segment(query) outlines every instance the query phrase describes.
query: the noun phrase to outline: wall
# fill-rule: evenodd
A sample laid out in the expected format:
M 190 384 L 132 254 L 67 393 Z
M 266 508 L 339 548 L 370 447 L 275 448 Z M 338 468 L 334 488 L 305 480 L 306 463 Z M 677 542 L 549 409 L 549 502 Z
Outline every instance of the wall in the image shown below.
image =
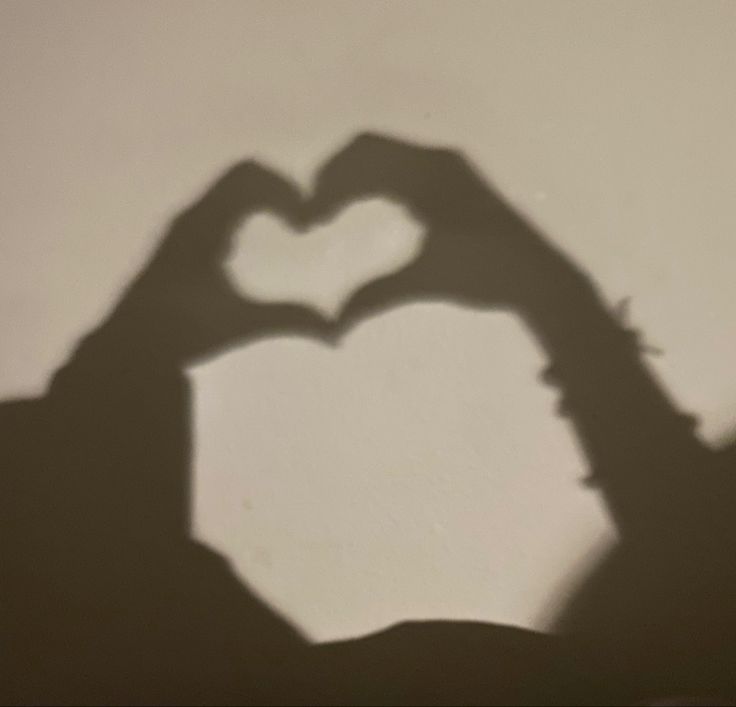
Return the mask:
M 730 429 L 736 397 L 733 259 L 736 96 L 728 84 L 736 68 L 736 6 L 729 2 L 267 2 L 4 2 L 0 7 L 0 87 L 3 94 L 0 189 L 0 329 L 0 392 L 4 398 L 39 393 L 83 332 L 94 326 L 155 245 L 167 220 L 223 169 L 244 155 L 262 157 L 306 185 L 322 160 L 358 130 L 367 128 L 464 149 L 505 193 L 594 275 L 612 304 L 626 295 L 633 297 L 633 320 L 666 355 L 650 360 L 682 406 L 700 415 L 702 435 L 713 442 Z M 584 467 L 568 429 L 554 414 L 555 395 L 535 378 L 545 361 L 516 321 L 505 315 L 470 312 L 439 304 L 422 304 L 390 312 L 352 332 L 337 351 L 290 338 L 263 342 L 192 370 L 196 393 L 196 534 L 229 555 L 252 586 L 317 640 L 355 635 L 407 618 L 471 618 L 542 627 L 566 582 L 604 544 L 611 530 L 593 492 L 580 485 Z M 401 214 L 384 211 L 382 218 L 402 235 Z

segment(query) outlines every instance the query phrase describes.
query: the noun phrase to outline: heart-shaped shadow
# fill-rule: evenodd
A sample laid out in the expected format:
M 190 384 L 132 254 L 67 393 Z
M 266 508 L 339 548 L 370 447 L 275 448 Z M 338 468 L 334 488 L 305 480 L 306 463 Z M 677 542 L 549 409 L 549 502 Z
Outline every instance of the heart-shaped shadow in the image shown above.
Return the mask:
M 408 265 L 419 254 L 424 229 L 400 206 L 383 200 L 372 199 L 350 204 L 330 221 L 316 224 L 302 235 L 296 233 L 284 219 L 268 213 L 254 215 L 238 232 L 233 253 L 226 265 L 228 274 L 236 289 L 245 297 L 267 302 L 285 302 L 302 303 L 334 321 L 354 293 L 376 279 L 388 276 Z
M 341 318 L 343 328 L 374 311 L 406 301 L 420 299 L 445 299 L 473 306 L 499 305 L 510 298 L 513 289 L 519 287 L 521 264 L 514 254 L 535 239 L 534 234 L 460 153 L 417 145 L 379 135 L 362 134 L 332 155 L 319 170 L 311 194 L 302 195 L 300 208 L 296 209 L 298 187 L 290 183 L 291 203 L 272 208 L 280 220 L 307 234 L 306 239 L 289 238 L 268 219 L 259 220 L 260 238 L 249 228 L 246 233 L 249 247 L 237 251 L 230 269 L 242 292 L 272 300 L 306 300 L 333 318 L 353 293 L 358 295 Z M 366 213 L 373 207 L 372 218 L 359 218 L 360 206 Z M 420 231 L 426 236 L 420 250 Z
M 677 685 L 734 695 L 731 643 L 734 586 L 733 482 L 720 457 L 701 446 L 692 429 L 639 360 L 634 340 L 607 311 L 587 277 L 513 212 L 458 154 L 365 135 L 338 152 L 320 171 L 313 194 L 305 198 L 290 182 L 253 161 L 236 165 L 172 223 L 165 239 L 109 317 L 83 341 L 40 399 L 7 404 L 0 417 L 0 449 L 4 449 L 0 507 L 4 569 L 0 623 L 7 631 L 2 696 L 5 703 L 240 704 L 245 699 L 252 704 L 488 704 L 623 704 Z M 567 624 L 584 639 L 579 650 L 556 655 L 549 640 L 499 626 L 437 623 L 411 626 L 307 653 L 301 636 L 244 587 L 217 556 L 191 541 L 190 396 L 182 365 L 248 340 L 281 332 L 331 340 L 367 315 L 412 299 L 432 297 L 481 307 L 536 305 L 526 318 L 572 398 L 571 417 L 626 540 L 611 561 L 569 601 Z M 251 302 L 237 292 L 224 269 L 242 220 L 266 210 L 301 229 L 327 219 L 352 202 L 376 196 L 400 202 L 428 232 L 420 257 L 396 274 L 370 283 L 354 296 L 337 322 L 329 322 L 303 306 Z
M 488 308 L 520 303 L 532 296 L 553 252 L 521 217 L 487 184 L 461 154 L 368 134 L 359 136 L 337 152 L 319 169 L 312 194 L 304 194 L 292 181 L 256 161 L 245 161 L 231 168 L 173 222 L 159 249 L 124 297 L 113 316 L 118 323 L 127 322 L 137 330 L 131 333 L 160 357 L 186 362 L 207 357 L 251 339 L 280 334 L 314 337 L 330 344 L 366 317 L 408 301 L 443 300 L 467 306 Z M 280 241 L 295 249 L 300 240 L 312 254 L 310 237 L 319 241 L 313 230 L 349 207 L 373 199 L 384 199 L 406 210 L 413 221 L 412 229 L 403 230 L 403 245 L 392 231 L 403 218 L 389 217 L 387 262 L 372 259 L 375 234 L 353 240 L 353 267 L 340 275 L 337 295 L 317 297 L 320 311 L 332 314 L 349 299 L 337 322 L 299 304 L 258 301 L 247 297 L 238 276 L 232 277 L 231 257 L 237 253 L 235 272 L 251 271 L 246 252 L 235 248 L 240 225 L 252 217 L 266 213 L 278 218 L 298 233 Z M 330 237 L 327 260 L 346 245 L 345 236 Z M 285 279 L 297 280 L 274 266 L 278 259 L 271 259 L 266 270 Z M 419 240 L 419 228 L 425 233 L 420 255 L 407 263 Z M 311 271 L 312 284 L 322 285 L 319 267 Z M 273 237 L 270 256 L 279 241 Z

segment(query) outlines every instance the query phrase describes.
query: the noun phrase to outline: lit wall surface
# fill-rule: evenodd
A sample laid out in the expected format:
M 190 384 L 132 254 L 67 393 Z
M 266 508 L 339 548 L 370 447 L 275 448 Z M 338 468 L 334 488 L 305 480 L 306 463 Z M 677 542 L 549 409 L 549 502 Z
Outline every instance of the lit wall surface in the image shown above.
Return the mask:
M 494 183 L 595 278 L 610 304 L 632 297 L 632 322 L 665 354 L 648 361 L 682 408 L 699 415 L 701 435 L 713 443 L 730 431 L 736 419 L 734 186 L 736 97 L 729 81 L 736 73 L 736 4 L 729 2 L 266 2 L 5 2 L 0 5 L 0 165 L 0 395 L 39 395 L 80 336 L 97 323 L 153 249 L 168 220 L 234 160 L 255 155 L 307 186 L 317 166 L 356 132 L 368 128 L 465 151 Z M 555 416 L 556 393 L 536 378 L 546 361 L 515 318 L 428 302 L 390 311 L 350 332 L 337 349 L 290 337 L 264 341 L 202 364 L 190 372 L 195 390 L 194 533 L 228 556 L 246 581 L 316 641 L 358 635 L 404 619 L 467 618 L 543 628 L 569 585 L 613 534 L 596 493 L 581 485 L 585 465 L 565 421 Z M 398 207 L 382 204 L 347 218 L 344 235 L 316 238 L 296 254 L 286 238 L 263 239 L 278 227 L 263 216 L 249 223 L 240 254 L 252 286 L 293 296 L 308 292 L 324 307 L 335 301 L 359 262 L 406 257 L 417 236 Z

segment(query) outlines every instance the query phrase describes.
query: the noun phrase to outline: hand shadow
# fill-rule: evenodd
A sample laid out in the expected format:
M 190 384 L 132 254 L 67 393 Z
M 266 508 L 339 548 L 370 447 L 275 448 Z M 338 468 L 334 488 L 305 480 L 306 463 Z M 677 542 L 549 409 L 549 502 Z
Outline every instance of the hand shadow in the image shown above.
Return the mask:
M 4 703 L 174 704 L 274 702 L 283 690 L 284 663 L 306 646 L 299 634 L 244 587 L 223 559 L 191 539 L 191 398 L 184 365 L 263 337 L 283 333 L 329 339 L 328 324 L 301 306 L 251 303 L 236 295 L 222 269 L 238 224 L 253 213 L 268 209 L 289 220 L 301 205 L 298 191 L 287 181 L 253 162 L 242 162 L 230 169 L 195 203 L 175 219 L 157 251 L 108 316 L 79 346 L 40 399 L 11 401 L 0 405 L 0 498 L 2 573 L 3 676 L 0 697 Z
M 736 694 L 723 662 L 730 655 L 732 571 L 731 487 L 714 479 L 712 455 L 695 440 L 604 307 L 598 307 L 587 279 L 450 151 L 425 150 L 375 135 L 352 144 L 325 167 L 314 198 L 306 204 L 292 184 L 252 161 L 237 165 L 174 222 L 161 246 L 109 316 L 79 347 L 41 399 L 7 402 L 0 406 L 2 596 L 1 621 L 4 638 L 2 701 L 7 703 L 266 704 L 532 704 L 613 703 L 683 689 Z M 572 638 L 562 640 L 499 626 L 453 622 L 409 623 L 364 639 L 314 647 L 238 580 L 222 558 L 191 540 L 191 464 L 190 395 L 183 368 L 187 363 L 275 333 L 306 335 L 328 342 L 368 315 L 413 299 L 445 299 L 469 306 L 514 308 L 548 352 L 568 403 L 570 417 L 625 541 L 570 605 L 567 620 Z M 266 208 L 296 223 L 314 221 L 355 199 L 373 193 L 403 202 L 429 228 L 426 248 L 419 260 L 397 275 L 370 285 L 353 300 L 337 329 L 301 307 L 250 303 L 235 294 L 222 270 L 238 222 Z M 686 649 L 678 636 L 707 619 L 707 636 Z M 492 237 L 492 255 L 477 236 L 480 231 Z M 546 309 L 541 317 L 536 292 L 543 288 Z M 336 163 L 339 179 L 324 179 Z M 561 318 L 576 325 L 558 332 Z M 713 634 L 713 620 L 721 621 L 721 634 Z
M 515 312 L 551 361 L 542 378 L 562 389 L 561 411 L 575 433 L 590 470 L 589 484 L 598 490 L 621 539 L 563 603 L 563 609 L 552 623 L 561 660 L 571 667 L 576 685 L 566 699 L 617 704 L 668 695 L 718 695 L 736 700 L 735 648 L 736 624 L 736 515 L 735 445 L 719 451 L 708 448 L 696 437 L 694 417 L 681 413 L 646 364 L 637 332 L 626 329 L 598 294 L 592 278 L 551 243 L 487 183 L 461 153 L 417 145 L 370 133 L 357 138 L 322 167 L 311 209 L 318 215 L 328 214 L 359 198 L 381 196 L 403 203 L 427 229 L 427 243 L 419 258 L 398 274 L 369 284 L 353 298 L 343 317 L 343 327 L 354 326 L 365 317 L 409 301 L 439 299 L 467 307 Z M 478 232 L 487 243 L 478 245 Z

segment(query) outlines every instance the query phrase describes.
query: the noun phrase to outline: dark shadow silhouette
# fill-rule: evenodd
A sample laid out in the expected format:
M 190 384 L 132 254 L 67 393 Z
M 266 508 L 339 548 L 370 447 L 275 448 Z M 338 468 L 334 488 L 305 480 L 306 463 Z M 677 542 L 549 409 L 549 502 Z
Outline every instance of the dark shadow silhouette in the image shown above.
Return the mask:
M 85 338 L 40 399 L 7 402 L 0 407 L 0 490 L 2 573 L 0 619 L 3 638 L 0 700 L 4 703 L 209 704 L 622 704 L 679 694 L 736 696 L 733 661 L 736 519 L 732 512 L 734 450 L 712 451 L 697 440 L 692 419 L 679 413 L 642 361 L 635 333 L 625 330 L 599 298 L 590 279 L 502 200 L 455 152 L 427 149 L 375 136 L 362 136 L 335 156 L 321 172 L 314 197 L 305 204 L 292 185 L 252 161 L 237 165 L 173 223 L 160 248 L 102 325 Z M 276 332 L 315 337 L 328 342 L 370 314 L 416 299 L 443 299 L 480 309 L 503 308 L 517 313 L 551 358 L 544 378 L 562 388 L 563 408 L 591 465 L 591 480 L 603 494 L 622 541 L 568 602 L 555 636 L 487 624 L 436 622 L 405 624 L 359 640 L 314 647 L 241 584 L 221 557 L 190 539 L 190 398 L 183 368 L 192 361 Z M 428 228 L 427 242 L 420 258 L 398 274 L 370 284 L 356 296 L 338 325 L 329 325 L 300 307 L 248 303 L 234 293 L 221 269 L 236 225 L 250 214 L 268 208 L 298 225 L 322 219 L 351 201 L 376 194 L 400 201 Z

